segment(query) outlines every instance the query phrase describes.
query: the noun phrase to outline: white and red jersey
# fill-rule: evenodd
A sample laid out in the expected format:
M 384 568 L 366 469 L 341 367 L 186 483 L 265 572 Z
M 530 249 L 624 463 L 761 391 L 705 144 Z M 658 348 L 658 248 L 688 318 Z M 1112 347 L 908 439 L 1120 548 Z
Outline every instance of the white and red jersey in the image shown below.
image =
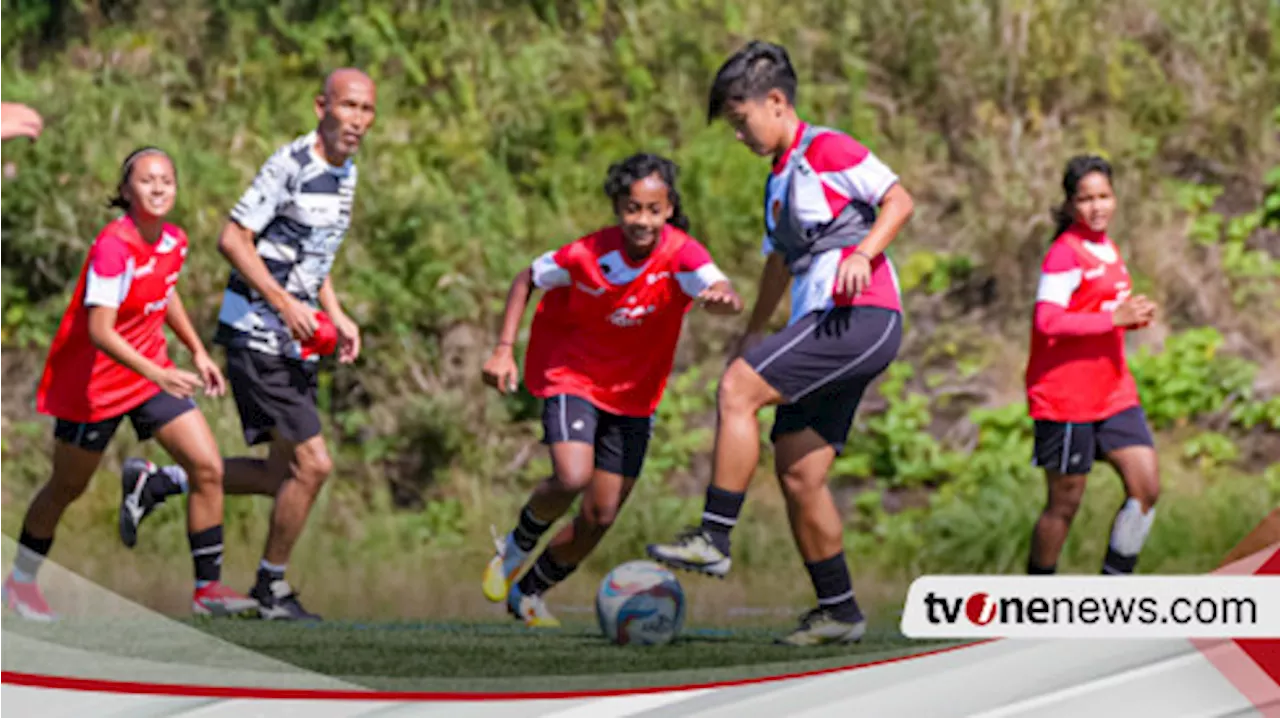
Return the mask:
M 88 307 L 110 307 L 116 310 L 115 330 L 134 348 L 151 361 L 163 367 L 171 367 L 164 330 L 166 310 L 189 248 L 186 235 L 179 227 L 165 223 L 160 239 L 153 245 L 142 240 L 131 218 L 126 215 L 114 220 L 101 231 L 89 251 L 73 295 L 51 345 L 37 396 L 37 408 L 39 412 L 72 422 L 96 422 L 124 414 L 158 394 L 161 388 L 108 357 L 94 346 L 88 332 Z
M 776 250 L 770 237 L 776 228 L 788 194 L 793 198 L 790 208 L 794 225 L 804 230 L 828 224 L 853 202 L 872 212 L 899 178 L 888 167 L 864 146 L 851 137 L 838 131 L 821 128 L 798 161 L 790 161 L 792 153 L 800 143 L 808 125 L 801 123 L 790 148 L 774 164 L 766 188 L 766 233 L 763 250 L 766 255 Z M 855 251 L 856 247 L 829 249 L 814 257 L 808 269 L 794 276 L 791 291 L 791 324 L 811 312 L 838 306 L 872 306 L 901 311 L 901 301 L 897 277 L 891 262 L 883 253 L 872 260 L 871 284 L 857 297 L 838 294 L 834 283 L 839 263 Z
M 674 226 L 666 225 L 659 243 L 643 263 L 634 265 L 625 255 L 623 233 L 617 225 L 595 232 L 538 258 L 532 265 L 533 284 L 547 291 L 536 310 L 526 355 L 525 384 L 533 395 L 544 398 L 561 394 L 577 395 L 605 411 L 624 416 L 651 417 L 663 395 L 685 315 L 697 294 L 726 278 L 703 245 Z
M 1113 325 L 1112 313 L 1131 293 L 1131 278 L 1115 244 L 1106 235 L 1075 224 L 1055 240 L 1043 261 L 1025 380 L 1031 418 L 1053 421 L 1082 423 L 1102 420 L 1139 404 L 1136 383 L 1128 368 L 1124 348 L 1124 329 Z

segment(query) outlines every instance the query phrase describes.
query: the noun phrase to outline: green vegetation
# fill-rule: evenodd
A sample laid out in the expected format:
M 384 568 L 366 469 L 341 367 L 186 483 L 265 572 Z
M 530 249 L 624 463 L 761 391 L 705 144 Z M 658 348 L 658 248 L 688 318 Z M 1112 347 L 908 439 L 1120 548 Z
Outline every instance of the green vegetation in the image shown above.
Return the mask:
M 505 527 L 526 490 L 547 471 L 531 396 L 502 399 L 481 389 L 478 376 L 509 278 L 535 254 L 611 220 L 599 187 L 608 163 L 639 148 L 668 153 L 682 165 L 682 189 L 695 232 L 751 298 L 759 265 L 759 184 L 767 167 L 704 118 L 706 84 L 723 56 L 751 36 L 787 43 L 801 76 L 800 107 L 807 118 L 852 132 L 894 167 L 917 198 L 917 216 L 893 249 L 908 296 L 908 335 L 902 360 L 873 391 L 833 482 L 848 511 L 854 570 L 883 580 L 889 597 L 918 571 L 1020 571 L 1031 523 L 1043 499 L 1042 477 L 1029 466 L 1030 426 L 1018 402 L 1030 307 L 1064 161 L 1077 151 L 1101 152 L 1115 162 L 1121 203 L 1115 231 L 1139 289 L 1162 303 L 1160 326 L 1134 336 L 1133 367 L 1162 448 L 1165 491 L 1142 571 L 1205 571 L 1279 499 L 1277 367 L 1280 247 L 1279 10 L 1274 4 L 1167 0 L 1080 1 L 868 0 L 469 3 L 375 0 L 341 4 L 303 0 L 109 0 L 59 4 L 4 0 L 4 99 L 29 102 L 46 115 L 46 134 L 37 144 L 6 143 L 3 214 L 4 517 L 12 535 L 26 500 L 48 471 L 48 425 L 31 411 L 36 372 L 89 242 L 109 215 L 104 205 L 122 157 L 140 143 L 158 143 L 176 155 L 182 185 L 177 214 L 194 246 L 180 289 L 199 326 L 210 336 L 227 271 L 214 243 L 227 211 L 270 150 L 313 126 L 311 99 L 327 69 L 346 62 L 366 67 L 380 83 L 379 121 L 362 154 L 355 224 L 337 264 L 335 282 L 350 312 L 364 327 L 366 351 L 358 366 L 326 373 L 321 397 L 339 462 L 293 563 L 322 610 L 385 614 L 416 610 L 397 590 L 420 592 L 424 566 L 481 567 L 489 523 Z M 734 323 L 693 315 L 660 418 L 644 481 L 587 575 L 638 553 L 645 540 L 695 520 L 707 471 L 716 379 Z M 54 553 L 67 564 L 126 591 L 113 538 L 115 487 L 108 471 L 137 448 L 126 429 L 112 449 L 102 478 L 68 516 Z M 777 582 L 800 577 L 765 453 L 734 551 L 744 573 L 766 568 Z M 1100 469 L 1063 558 L 1064 570 L 1097 570 L 1120 483 Z M 181 511 L 174 505 L 149 519 L 131 562 L 150 574 L 187 575 Z M 255 561 L 267 520 L 264 501 L 228 500 L 229 569 L 238 579 Z M 230 400 L 201 402 L 226 452 L 243 450 Z

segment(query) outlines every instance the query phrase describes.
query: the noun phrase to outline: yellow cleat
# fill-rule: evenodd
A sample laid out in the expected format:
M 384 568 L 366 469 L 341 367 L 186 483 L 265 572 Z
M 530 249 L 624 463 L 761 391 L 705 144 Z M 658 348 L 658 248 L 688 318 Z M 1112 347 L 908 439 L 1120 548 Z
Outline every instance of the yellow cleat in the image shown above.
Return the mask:
M 512 534 L 508 534 L 502 538 L 494 536 L 495 553 L 486 566 L 482 581 L 482 589 L 485 596 L 491 602 L 500 603 L 506 600 L 517 575 L 527 557 L 527 553 L 520 549 L 514 542 Z

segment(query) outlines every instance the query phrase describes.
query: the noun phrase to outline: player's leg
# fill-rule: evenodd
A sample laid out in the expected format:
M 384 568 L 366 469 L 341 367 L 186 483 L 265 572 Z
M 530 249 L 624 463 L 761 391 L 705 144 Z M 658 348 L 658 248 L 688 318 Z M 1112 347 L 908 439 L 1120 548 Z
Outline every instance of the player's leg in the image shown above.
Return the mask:
M 256 602 L 227 588 L 221 581 L 223 546 L 223 462 L 211 431 L 202 414 L 190 400 L 182 400 L 163 394 L 132 413 L 134 425 L 141 441 L 153 435 L 181 468 L 189 486 L 188 515 L 188 536 L 195 576 L 193 611 L 198 614 L 215 615 L 233 615 L 257 608 Z
M 512 590 L 509 600 L 510 611 L 531 626 L 553 626 L 559 623 L 547 609 L 542 597 L 553 586 L 565 580 L 592 551 L 613 524 L 642 469 L 652 428 L 651 419 L 623 417 L 601 412 L 595 447 L 595 469 L 575 519 L 555 535 L 548 546 Z
M 1124 483 L 1126 498 L 1114 520 L 1107 553 L 1102 568 L 1103 574 L 1130 574 L 1135 570 L 1139 555 L 1155 518 L 1155 505 L 1160 492 L 1159 465 L 1152 435 L 1141 407 L 1134 407 L 1099 423 L 1096 432 L 1098 451 L 1116 468 Z
M 590 482 L 595 463 L 595 438 L 598 427 L 598 412 L 592 404 L 578 397 L 559 394 L 544 401 L 543 415 L 544 443 L 548 444 L 552 461 L 553 473 L 536 487 L 521 510 L 514 528 L 502 537 L 495 536 L 495 552 L 486 567 L 482 581 L 483 592 L 490 601 L 499 602 L 508 600 L 512 583 L 535 546 L 551 525 L 566 513 L 576 498 Z
M 50 479 L 37 491 L 25 515 L 13 568 L 3 585 L 3 604 L 5 608 L 31 620 L 50 621 L 55 617 L 37 584 L 37 573 L 52 546 L 56 528 L 65 509 L 81 495 L 101 462 L 102 454 L 122 419 L 116 418 L 92 424 L 79 424 L 57 420 L 54 432 L 53 466 Z
M 288 467 L 288 477 L 280 485 L 275 497 L 264 551 L 250 596 L 259 603 L 259 616 L 271 620 L 320 620 L 320 616 L 306 610 L 285 577 L 292 551 L 304 528 L 315 500 L 332 470 L 332 461 L 324 437 L 318 433 L 296 444 L 288 437 L 282 436 L 272 443 L 271 455 L 267 459 L 267 465 L 284 465 Z
M 1050 575 L 1055 573 L 1060 554 L 1084 494 L 1088 474 L 1091 470 L 1095 451 L 1093 425 L 1087 424 L 1038 421 L 1034 425 L 1034 464 L 1045 470 L 1047 491 L 1046 504 L 1033 529 L 1027 571 L 1031 575 Z
M 272 443 L 268 458 L 244 457 L 224 458 L 223 463 L 223 495 L 261 495 L 274 497 L 291 474 L 290 464 L 293 459 L 293 443 L 277 436 L 276 427 L 283 420 L 286 425 L 299 423 L 295 417 L 302 416 L 306 425 L 290 431 L 291 436 L 319 432 L 319 416 L 305 407 L 297 409 L 299 393 L 306 393 L 307 376 L 290 371 L 285 359 L 267 356 L 244 349 L 229 349 L 227 353 L 227 376 L 238 411 L 246 444 L 250 446 Z M 131 548 L 136 542 L 140 523 L 170 496 L 186 493 L 189 489 L 188 476 L 181 465 L 158 466 L 141 458 L 128 458 L 122 466 L 123 496 L 120 511 L 120 536 L 125 545 Z M 313 414 L 314 422 L 307 421 Z
M 818 607 L 805 613 L 796 629 L 779 641 L 783 644 L 799 646 L 858 641 L 867 629 L 867 623 L 854 596 L 854 586 L 845 557 L 845 527 L 827 482 L 827 474 L 845 437 L 841 434 L 833 443 L 818 432 L 823 423 L 814 406 L 805 407 L 789 404 L 779 408 L 781 433 L 774 440 L 778 480 L 787 503 L 787 517 L 791 524 L 791 532 L 818 600 Z M 804 426 L 799 430 L 785 430 L 791 426 Z
M 670 566 L 722 577 L 730 568 L 730 532 L 736 524 L 750 477 L 758 458 L 758 411 L 766 405 L 798 402 L 835 384 L 878 375 L 896 355 L 901 342 L 901 314 L 884 309 L 843 307 L 824 312 L 814 312 L 757 345 L 730 366 L 720 386 L 719 420 L 713 478 L 707 491 L 701 525 L 682 534 L 673 543 L 649 545 L 649 556 Z

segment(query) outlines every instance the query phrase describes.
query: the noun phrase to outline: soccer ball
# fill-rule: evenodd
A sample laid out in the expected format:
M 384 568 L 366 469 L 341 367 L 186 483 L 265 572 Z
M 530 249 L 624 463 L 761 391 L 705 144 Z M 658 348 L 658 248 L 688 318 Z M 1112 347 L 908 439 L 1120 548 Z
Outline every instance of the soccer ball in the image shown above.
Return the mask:
M 615 567 L 602 581 L 596 597 L 596 612 L 600 627 L 605 637 L 619 645 L 658 645 L 670 642 L 680 631 L 683 625 L 685 605 L 683 589 L 673 573 L 652 561 L 631 561 Z

